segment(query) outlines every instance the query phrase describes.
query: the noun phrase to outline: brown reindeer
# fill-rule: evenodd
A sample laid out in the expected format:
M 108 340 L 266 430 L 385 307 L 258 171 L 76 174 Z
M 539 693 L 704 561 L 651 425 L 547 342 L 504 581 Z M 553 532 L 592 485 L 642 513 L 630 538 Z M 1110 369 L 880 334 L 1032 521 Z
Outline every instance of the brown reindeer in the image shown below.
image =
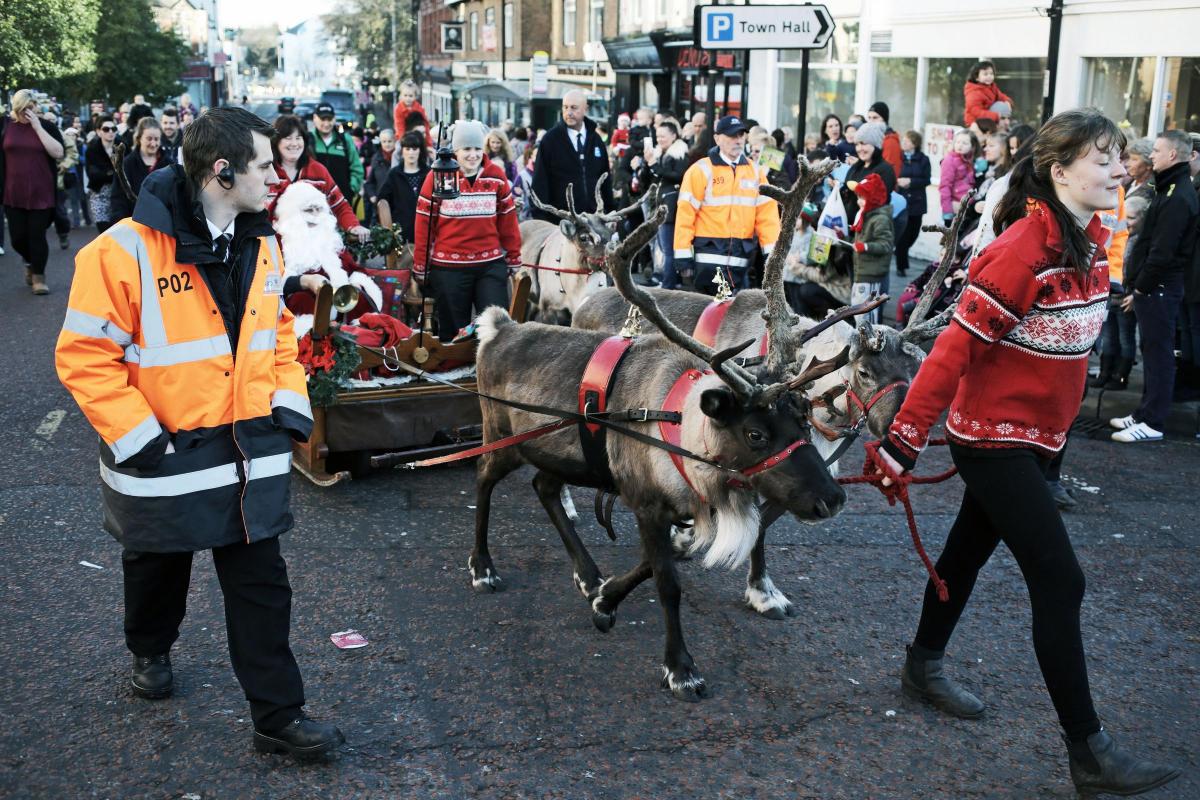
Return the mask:
M 572 186 L 568 185 L 566 194 L 568 209 L 564 211 L 544 203 L 531 189 L 529 199 L 539 210 L 560 218 L 558 225 L 542 220 L 526 220 L 520 226 L 522 241 L 521 255 L 523 263 L 550 268 L 546 270 L 525 268 L 531 275 L 537 307 L 535 317 L 540 321 L 555 324 L 568 324 L 571 316 L 586 297 L 608 285 L 605 269 L 606 248 L 618 235 L 619 223 L 641 206 L 640 202 L 611 213 L 576 213 Z M 601 188 L 607 173 L 596 182 L 596 209 L 603 209 Z M 586 275 L 553 270 L 586 270 Z M 648 203 L 654 205 L 652 196 Z
M 804 334 L 781 326 L 777 357 L 755 371 L 739 367 L 729 359 L 742 345 L 718 352 L 685 334 L 662 315 L 652 297 L 631 281 L 630 262 L 666 216 L 664 206 L 621 243 L 610 243 L 607 264 L 619 290 L 661 332 L 634 340 L 610 386 L 608 409 L 660 409 L 679 380 L 694 380 L 680 408 L 679 444 L 705 460 L 685 460 L 678 469 L 666 451 L 610 430 L 604 446 L 609 476 L 598 475 L 585 457 L 578 433 L 572 427 L 481 456 L 477 466 L 476 540 L 468 564 L 475 589 L 492 592 L 503 586 L 490 554 L 487 537 L 491 494 L 497 482 L 525 463 L 537 468 L 532 484 L 571 556 L 576 585 L 588 602 L 594 623 L 602 632 L 612 629 L 618 604 L 639 582 L 654 577 L 667 626 L 662 681 L 678 699 L 694 701 L 707 694 L 707 687 L 684 643 L 679 610 L 681 595 L 670 538 L 671 525 L 685 519 L 696 520 L 697 549 L 706 547 L 705 564 L 735 566 L 745 560 L 757 536 L 759 495 L 803 519 L 827 519 L 840 511 L 846 498 L 811 444 L 810 406 L 803 389 L 811 381 L 840 366 L 836 361 L 793 371 L 786 360 Z M 607 334 L 535 323 L 514 324 L 502 309 L 492 308 L 478 319 L 477 381 L 481 392 L 515 401 L 565 409 L 575 408 L 582 373 Z M 623 576 L 603 578 L 558 499 L 565 484 L 611 488 L 636 515 L 642 546 L 642 563 Z M 482 401 L 484 442 L 489 442 L 545 424 L 547 417 L 486 400 Z M 628 422 L 628 427 L 661 439 L 658 423 Z
M 816 381 L 809 395 L 821 399 L 814 410 L 816 424 L 831 431 L 860 421 L 863 412 L 850 398 L 855 396 L 869 406 L 864 423 L 871 434 L 880 439 L 890 426 L 925 355 L 919 345 L 935 337 L 946 324 L 950 311 L 924 321 L 935 291 L 952 263 L 953 245 L 947 247 L 936 274 L 931 278 L 906 328 L 902 332 L 881 324 L 839 322 L 804 343 L 790 358 L 798 363 L 811 358 L 827 360 L 848 351 L 848 362 L 840 369 Z M 765 536 L 767 528 L 782 514 L 776 507 L 762 508 L 759 536 L 752 551 L 744 598 L 748 606 L 769 619 L 782 619 L 797 613 L 789 598 L 772 583 L 765 561 Z M 719 349 L 752 339 L 755 343 L 739 355 L 754 356 L 767 329 L 768 291 L 747 289 L 733 297 L 712 346 Z M 782 270 L 801 201 L 834 165 L 828 161 L 812 166 L 801 163 L 801 174 L 789 193 L 770 186 L 761 191 L 779 201 L 784 216 L 781 237 L 767 263 L 763 286 L 770 287 L 776 270 Z M 608 288 L 588 298 L 574 316 L 572 326 L 588 330 L 617 332 L 626 320 L 628 304 L 617 291 Z M 654 289 L 649 291 L 668 318 L 685 330 L 693 330 L 713 298 L 692 292 Z M 815 442 L 823 458 L 832 458 L 841 441 L 818 435 Z M 943 241 L 955 242 L 965 214 L 961 210 L 949 228 L 927 227 L 943 233 Z M 683 552 L 691 546 L 691 530 L 685 526 L 675 530 L 675 549 Z M 793 318 L 798 331 L 807 330 L 817 323 L 811 319 Z M 830 471 L 837 475 L 838 463 L 832 462 Z

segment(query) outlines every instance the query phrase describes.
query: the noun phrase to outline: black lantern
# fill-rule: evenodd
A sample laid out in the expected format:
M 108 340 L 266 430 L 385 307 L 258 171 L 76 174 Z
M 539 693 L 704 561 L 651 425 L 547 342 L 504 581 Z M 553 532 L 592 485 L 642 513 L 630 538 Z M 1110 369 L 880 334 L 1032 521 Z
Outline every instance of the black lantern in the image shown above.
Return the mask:
M 442 200 L 456 199 L 459 195 L 458 180 L 459 165 L 455 159 L 450 148 L 443 146 L 437 151 L 437 157 L 431 167 L 433 174 L 433 197 Z

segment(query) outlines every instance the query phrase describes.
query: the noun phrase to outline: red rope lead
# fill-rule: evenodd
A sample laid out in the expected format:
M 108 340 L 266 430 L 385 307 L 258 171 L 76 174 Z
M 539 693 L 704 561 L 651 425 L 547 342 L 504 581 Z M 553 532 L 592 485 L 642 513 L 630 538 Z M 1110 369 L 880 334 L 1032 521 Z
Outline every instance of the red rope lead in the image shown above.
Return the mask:
M 537 270 L 570 274 L 589 275 L 593 274 L 593 270 L 587 269 L 575 269 L 525 263 L 521 263 L 519 267 Z
M 843 485 L 868 484 L 876 486 L 886 497 L 890 506 L 894 506 L 898 500 L 904 508 L 913 545 L 925 568 L 941 602 L 949 602 L 949 593 L 947 585 L 939 576 L 933 563 L 923 546 L 917 526 L 908 491 L 909 484 L 935 484 L 945 481 L 957 473 L 957 469 L 953 467 L 934 476 L 915 477 L 908 473 L 897 475 L 882 457 L 878 455 L 879 442 L 872 442 L 865 445 L 867 453 L 862 475 L 839 478 L 838 483 Z M 928 443 L 932 446 L 945 444 L 946 440 L 935 440 Z M 886 478 L 891 478 L 891 484 L 885 487 L 882 482 Z

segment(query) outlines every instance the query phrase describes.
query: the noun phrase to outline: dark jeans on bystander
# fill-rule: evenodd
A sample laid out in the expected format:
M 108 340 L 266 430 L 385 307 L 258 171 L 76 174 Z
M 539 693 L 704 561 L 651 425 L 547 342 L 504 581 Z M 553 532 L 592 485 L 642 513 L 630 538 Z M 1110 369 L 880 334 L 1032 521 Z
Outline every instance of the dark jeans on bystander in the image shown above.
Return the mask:
M 55 214 L 55 208 L 29 210 L 5 206 L 5 211 L 7 218 L 12 247 L 24 260 L 35 275 L 44 275 L 49 253 L 46 237 L 46 233 Z
M 1176 278 L 1166 285 L 1162 285 L 1149 294 L 1134 293 L 1134 306 L 1141 342 L 1144 384 L 1141 402 L 1132 415 L 1135 421 L 1143 422 L 1157 431 L 1163 431 L 1172 399 L 1176 368 L 1174 353 L 1175 331 L 1183 296 L 1182 278 Z
M 1085 589 L 1085 579 L 1046 481 L 1049 461 L 1028 448 L 989 450 L 951 445 L 952 458 L 966 486 L 963 501 L 936 567 L 950 590 L 949 602 L 940 602 L 931 583 L 927 583 L 920 622 L 913 644 L 937 654 L 943 653 L 974 587 L 978 574 L 1001 541 L 1010 549 L 1026 582 L 1032 614 L 1032 639 L 1039 666 L 1062 727 L 1069 737 L 1078 740 L 1101 729 L 1091 697 L 1080 627 L 1080 609 Z
M 487 307 L 496 306 L 507 308 L 509 300 L 509 286 L 508 269 L 503 259 L 473 266 L 431 266 L 429 282 L 436 305 L 439 338 L 443 341 L 449 341 Z

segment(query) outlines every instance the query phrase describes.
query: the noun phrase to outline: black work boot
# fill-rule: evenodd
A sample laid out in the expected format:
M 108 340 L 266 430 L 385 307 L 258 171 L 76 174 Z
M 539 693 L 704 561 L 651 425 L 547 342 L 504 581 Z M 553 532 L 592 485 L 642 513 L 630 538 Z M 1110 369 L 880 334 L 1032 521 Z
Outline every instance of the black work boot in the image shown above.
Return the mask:
M 1067 745 L 1071 778 L 1080 794 L 1112 794 L 1120 796 L 1132 796 L 1158 788 L 1180 776 L 1180 771 L 1176 768 L 1140 759 L 1127 752 L 1121 750 L 1107 731 L 1102 729 L 1088 737 L 1085 742 L 1071 742 L 1064 734 L 1063 738 Z
M 135 656 L 131 682 L 134 693 L 140 697 L 148 699 L 161 699 L 170 696 L 173 690 L 173 673 L 168 652 L 152 656 Z
M 287 753 L 303 759 L 321 756 L 331 752 L 345 743 L 345 737 L 333 723 L 319 722 L 302 715 L 281 729 L 269 732 L 255 729 L 254 736 L 254 746 L 257 751 L 267 753 Z
M 1105 388 L 1113 375 L 1114 359 L 1110 356 L 1101 355 L 1100 362 L 1099 372 L 1097 376 L 1088 380 L 1088 386 L 1092 388 Z
M 977 697 L 943 675 L 943 658 L 924 658 L 909 645 L 902 673 L 902 689 L 905 695 L 928 702 L 946 713 L 965 719 L 977 719 L 983 715 L 985 706 Z

